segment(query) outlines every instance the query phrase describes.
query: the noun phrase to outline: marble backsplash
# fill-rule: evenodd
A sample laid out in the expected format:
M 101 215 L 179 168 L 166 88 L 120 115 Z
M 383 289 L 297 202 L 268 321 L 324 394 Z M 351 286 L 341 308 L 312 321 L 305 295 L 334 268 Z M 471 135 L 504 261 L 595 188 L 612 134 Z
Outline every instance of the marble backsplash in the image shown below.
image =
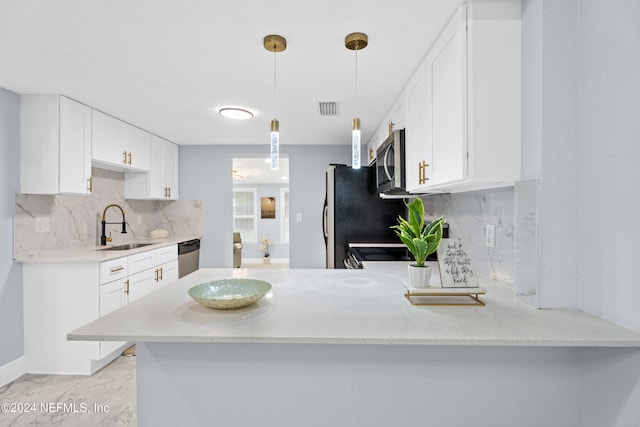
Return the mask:
M 515 273 L 514 205 L 514 187 L 509 187 L 488 190 L 447 194 L 423 196 L 426 217 L 434 218 L 444 214 L 450 226 L 450 237 L 464 239 L 469 250 L 475 272 L 481 277 L 487 277 L 502 281 L 513 286 Z M 495 226 L 495 248 L 490 248 L 485 245 L 485 227 L 488 223 Z
M 169 238 L 194 238 L 202 236 L 202 209 L 200 201 L 178 200 L 174 201 L 124 200 L 124 173 L 93 168 L 93 193 L 89 195 L 40 195 L 16 194 L 15 199 L 14 230 L 14 256 L 36 256 L 41 253 L 57 250 L 93 247 L 98 245 L 101 232 L 101 217 L 106 206 L 113 203 L 120 205 L 126 212 L 127 234 L 120 234 L 121 228 L 119 224 L 107 225 L 107 233 L 112 232 L 114 245 L 147 239 L 151 230 L 161 228 L 169 232 Z M 50 223 L 50 232 L 36 233 L 36 218 L 48 218 Z M 107 213 L 107 222 L 121 222 L 121 212 L 115 208 L 110 208 Z

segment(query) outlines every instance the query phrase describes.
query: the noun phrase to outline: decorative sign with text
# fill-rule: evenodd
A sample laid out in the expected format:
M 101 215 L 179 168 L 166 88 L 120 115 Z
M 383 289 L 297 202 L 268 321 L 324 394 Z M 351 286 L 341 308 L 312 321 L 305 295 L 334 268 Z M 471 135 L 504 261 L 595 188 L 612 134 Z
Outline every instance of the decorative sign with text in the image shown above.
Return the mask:
M 445 288 L 475 288 L 479 287 L 478 279 L 474 273 L 471 260 L 465 247 L 463 240 L 457 239 L 445 239 L 443 238 L 437 250 L 438 260 L 440 270 L 442 287 Z

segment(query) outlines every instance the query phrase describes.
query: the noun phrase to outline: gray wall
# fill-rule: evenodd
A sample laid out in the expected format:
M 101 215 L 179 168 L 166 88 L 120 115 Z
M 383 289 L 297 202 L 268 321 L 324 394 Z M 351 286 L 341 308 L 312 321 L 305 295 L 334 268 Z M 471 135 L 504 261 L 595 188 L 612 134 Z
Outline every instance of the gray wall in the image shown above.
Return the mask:
M 24 355 L 23 315 L 22 272 L 21 265 L 13 262 L 13 239 L 11 234 L 13 230 L 14 195 L 19 189 L 19 95 L 0 88 L 0 228 L 3 232 L 3 236 L 0 240 L 0 342 L 0 367 Z
M 272 259 L 289 259 L 289 244 L 281 240 L 282 224 L 280 212 L 282 207 L 281 203 L 280 194 L 281 189 L 290 187 L 289 185 L 267 184 L 247 184 L 245 185 L 234 185 L 234 188 L 252 188 L 256 189 L 257 205 L 258 209 L 257 228 L 257 243 L 248 243 L 243 241 L 242 259 L 261 259 L 264 253 L 260 248 L 262 238 L 267 237 L 274 245 L 269 249 Z M 261 218 L 260 213 L 260 201 L 261 197 L 274 197 L 276 200 L 276 218 Z
M 578 175 L 579 153 L 576 135 L 577 115 L 577 93 L 576 44 L 577 0 L 563 1 L 524 0 L 522 5 L 523 75 L 523 121 L 523 178 L 540 178 L 539 194 L 542 213 L 538 219 L 539 235 L 539 302 L 542 307 L 577 307 L 578 283 L 578 193 L 579 179 Z
M 203 240 L 201 246 L 201 267 L 232 267 L 232 162 L 233 157 L 266 155 L 268 146 L 264 145 L 253 146 L 180 146 L 180 197 L 186 199 L 198 199 L 202 201 L 203 217 Z M 325 191 L 325 174 L 328 163 L 350 163 L 350 146 L 344 145 L 316 146 L 310 145 L 286 145 L 281 147 L 281 155 L 290 158 L 290 210 L 292 218 L 290 230 L 290 268 L 325 268 L 325 246 L 322 231 L 322 213 Z M 296 213 L 302 214 L 302 222 L 295 222 Z
M 640 38 L 640 3 L 636 0 L 618 0 L 611 2 L 585 0 L 580 2 L 578 27 L 579 47 L 576 67 L 579 71 L 578 112 L 578 130 L 580 174 L 579 213 L 578 220 L 580 237 L 578 249 L 580 257 L 579 273 L 581 306 L 584 310 L 640 331 L 640 291 L 638 269 L 640 257 L 640 193 L 637 186 L 640 181 Z
M 551 0 L 523 0 L 523 169 L 529 177 L 540 178 L 540 214 L 538 235 L 540 248 L 540 302 L 542 307 L 576 307 L 640 332 L 640 288 L 638 284 L 637 262 L 640 257 L 640 201 L 636 184 L 640 179 L 640 119 L 640 56 L 640 28 L 637 23 L 640 12 L 640 4 L 635 0 L 619 0 L 615 2 L 588 0 L 555 1 Z

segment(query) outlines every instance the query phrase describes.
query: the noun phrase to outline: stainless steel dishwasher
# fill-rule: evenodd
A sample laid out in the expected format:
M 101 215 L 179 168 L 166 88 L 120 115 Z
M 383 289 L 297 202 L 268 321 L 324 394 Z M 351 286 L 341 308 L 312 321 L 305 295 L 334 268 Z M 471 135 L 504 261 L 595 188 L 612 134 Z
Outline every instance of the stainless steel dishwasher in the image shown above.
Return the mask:
M 190 273 L 199 269 L 200 239 L 194 239 L 184 242 L 178 243 L 178 273 L 180 278 Z

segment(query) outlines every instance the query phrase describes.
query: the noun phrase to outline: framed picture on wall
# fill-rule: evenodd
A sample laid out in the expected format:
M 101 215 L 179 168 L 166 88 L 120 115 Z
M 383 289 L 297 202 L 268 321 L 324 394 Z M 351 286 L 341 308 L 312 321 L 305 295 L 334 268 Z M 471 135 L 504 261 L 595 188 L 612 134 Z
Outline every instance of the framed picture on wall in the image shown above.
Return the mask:
M 275 197 L 261 197 L 261 218 L 265 219 L 272 218 L 276 218 L 276 202 Z

